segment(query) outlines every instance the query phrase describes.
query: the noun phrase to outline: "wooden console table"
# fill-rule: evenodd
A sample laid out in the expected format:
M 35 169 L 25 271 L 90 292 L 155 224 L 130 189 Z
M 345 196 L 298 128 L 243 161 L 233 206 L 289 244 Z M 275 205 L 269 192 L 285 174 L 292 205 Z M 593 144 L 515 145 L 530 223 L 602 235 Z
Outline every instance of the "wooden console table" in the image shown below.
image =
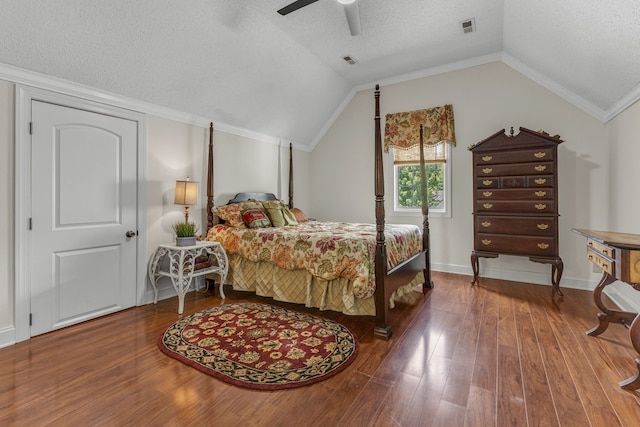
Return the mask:
M 630 329 L 631 342 L 637 353 L 640 353 L 640 314 L 609 309 L 602 303 L 602 293 L 605 287 L 618 280 L 622 281 L 632 286 L 640 292 L 640 235 L 579 229 L 573 229 L 573 231 L 587 238 L 587 256 L 589 260 L 603 270 L 603 276 L 594 290 L 594 302 L 601 311 L 598 315 L 599 324 L 587 332 L 588 335 L 596 336 L 604 332 L 611 322 L 621 323 Z M 640 357 L 635 359 L 637 370 L 635 375 L 619 383 L 622 388 L 630 390 L 640 389 Z

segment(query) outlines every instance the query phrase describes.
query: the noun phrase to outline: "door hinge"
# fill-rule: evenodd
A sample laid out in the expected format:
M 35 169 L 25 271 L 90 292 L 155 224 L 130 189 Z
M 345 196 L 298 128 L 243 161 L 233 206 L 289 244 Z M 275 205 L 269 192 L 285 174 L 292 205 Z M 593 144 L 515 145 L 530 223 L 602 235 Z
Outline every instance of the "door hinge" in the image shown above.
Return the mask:
M 33 122 L 29 122 L 29 134 L 31 134 L 32 136 L 33 130 Z
M 32 217 L 28 218 L 27 223 L 27 228 L 29 231 L 32 230 L 32 218 L 30 218 Z
M 29 326 L 32 326 L 33 324 L 33 315 L 31 312 L 29 315 Z

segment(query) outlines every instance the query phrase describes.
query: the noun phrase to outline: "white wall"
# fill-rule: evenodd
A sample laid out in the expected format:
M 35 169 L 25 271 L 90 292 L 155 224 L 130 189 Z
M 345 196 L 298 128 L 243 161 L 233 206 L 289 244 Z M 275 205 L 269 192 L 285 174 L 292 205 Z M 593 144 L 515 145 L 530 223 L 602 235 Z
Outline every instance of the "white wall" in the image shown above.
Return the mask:
M 602 198 L 608 191 L 608 157 L 607 130 L 603 124 L 501 62 L 381 87 L 381 113 L 384 123 L 384 114 L 426 108 L 452 103 L 454 109 L 457 146 L 452 149 L 452 218 L 430 218 L 433 269 L 470 274 L 469 256 L 473 248 L 471 153 L 466 148 L 504 128 L 519 127 L 559 134 L 564 141 L 559 147 L 560 253 L 566 269 L 560 286 L 591 288 L 596 281 L 584 255 L 585 241 L 570 231 L 572 227 L 606 229 L 608 210 Z M 311 173 L 312 211 L 320 219 L 375 222 L 373 178 L 374 102 L 373 90 L 366 90 L 357 94 L 312 152 Z M 494 260 L 481 260 L 481 275 L 546 284 L 550 284 L 550 266 L 530 262 L 524 257 L 503 256 Z M 422 224 L 420 215 L 411 218 L 393 215 L 393 176 L 391 155 L 385 155 L 386 209 L 388 222 Z
M 191 180 L 199 182 L 199 204 L 190 207 L 190 219 L 200 226 L 199 233 L 206 234 L 207 222 L 206 208 L 207 200 L 207 163 L 209 136 L 209 129 L 156 117 L 149 116 L 147 122 L 147 193 L 146 197 L 147 211 L 147 258 L 151 257 L 158 244 L 174 241 L 172 225 L 184 219 L 182 205 L 174 205 L 175 181 L 189 176 Z M 213 130 L 214 152 L 214 204 L 224 204 L 237 193 L 249 191 L 272 193 L 288 202 L 289 148 Z M 309 154 L 294 150 L 294 175 L 295 189 L 294 200 L 303 210 L 308 207 L 309 191 L 307 174 Z M 169 280 L 160 279 L 160 298 L 173 294 Z
M 13 200 L 14 196 L 14 85 L 10 83 L 0 80 L 0 233 L 3 237 L 0 241 L 0 336 L 4 327 L 13 325 L 14 312 L 13 308 L 14 294 L 14 253 L 14 204 Z
M 609 204 L 610 230 L 625 233 L 640 234 L 640 193 L 637 188 L 640 178 L 638 171 L 638 163 L 640 159 L 640 101 L 636 103 L 613 119 L 608 125 L 611 144 Z M 620 305 L 627 310 L 636 312 L 640 311 L 640 294 L 631 287 L 619 282 L 608 287 L 610 296 Z

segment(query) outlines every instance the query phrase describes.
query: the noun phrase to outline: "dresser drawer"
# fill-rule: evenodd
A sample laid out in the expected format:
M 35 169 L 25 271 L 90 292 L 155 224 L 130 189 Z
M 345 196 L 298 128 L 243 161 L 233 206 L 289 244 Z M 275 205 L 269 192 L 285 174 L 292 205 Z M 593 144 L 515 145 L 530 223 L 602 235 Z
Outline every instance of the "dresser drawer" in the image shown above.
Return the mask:
M 519 235 L 544 236 L 555 236 L 557 219 L 556 217 L 504 217 L 498 216 L 478 215 L 475 220 L 476 232 L 479 233 L 504 234 Z
M 587 249 L 587 258 L 593 263 L 597 266 L 611 275 L 615 275 L 615 261 L 602 255 L 602 253 L 596 251 L 589 247 Z
M 592 239 L 588 239 L 587 244 L 588 248 L 592 249 L 594 252 L 599 253 L 604 256 L 611 259 L 615 259 L 616 256 L 615 249 Z
M 512 213 L 527 213 L 550 214 L 555 212 L 555 200 L 525 201 L 510 201 L 478 200 L 477 199 L 475 208 L 476 212 Z
M 554 189 L 484 189 L 482 190 L 476 190 L 476 196 L 477 200 L 537 200 L 554 199 Z
M 555 160 L 555 150 L 552 148 L 542 148 L 538 149 L 534 149 L 511 151 L 492 152 L 480 153 L 474 153 L 474 164 L 478 165 L 489 164 L 512 163 L 518 163 Z
M 525 188 L 527 185 L 527 177 L 523 176 L 511 176 L 509 177 L 505 177 L 500 179 L 500 188 Z
M 529 175 L 548 175 L 554 173 L 554 164 L 550 162 L 537 162 L 535 163 L 500 164 L 496 165 L 481 165 L 475 166 L 474 172 L 476 177 L 506 176 Z
M 475 250 L 482 251 L 496 252 L 508 254 L 536 256 L 557 256 L 556 251 L 556 241 L 554 237 L 532 236 L 507 235 L 476 233 Z
M 486 178 L 482 178 L 476 179 L 476 188 L 498 188 L 500 185 L 500 178 L 498 177 L 490 177 Z
M 553 175 L 544 175 L 542 176 L 531 176 L 527 177 L 527 187 L 532 188 L 547 187 L 554 187 L 554 179 Z

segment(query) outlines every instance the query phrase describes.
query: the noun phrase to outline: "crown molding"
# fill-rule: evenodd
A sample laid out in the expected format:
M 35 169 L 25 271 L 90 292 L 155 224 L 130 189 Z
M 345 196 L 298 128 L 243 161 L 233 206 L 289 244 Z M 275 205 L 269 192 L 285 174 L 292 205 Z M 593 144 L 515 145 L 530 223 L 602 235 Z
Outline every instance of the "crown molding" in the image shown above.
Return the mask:
M 354 97 L 358 92 L 375 88 L 378 83 L 381 87 L 427 77 L 472 67 L 498 61 L 500 60 L 500 53 L 495 53 L 449 64 L 442 66 L 425 69 L 385 79 L 356 86 L 349 92 L 315 137 L 310 145 L 310 151 L 312 151 L 325 135 Z
M 465 69 L 494 62 L 501 61 L 501 53 L 498 52 L 451 63 L 444 65 L 425 69 L 392 77 L 375 82 L 371 82 L 366 84 L 360 85 L 355 88 L 356 91 L 372 89 L 377 83 L 382 87 L 433 76 L 446 73 Z
M 545 76 L 536 70 L 511 56 L 503 51 L 501 57 L 501 61 L 515 70 L 524 75 L 568 102 L 601 122 L 605 123 L 609 120 L 606 112 L 553 80 Z

